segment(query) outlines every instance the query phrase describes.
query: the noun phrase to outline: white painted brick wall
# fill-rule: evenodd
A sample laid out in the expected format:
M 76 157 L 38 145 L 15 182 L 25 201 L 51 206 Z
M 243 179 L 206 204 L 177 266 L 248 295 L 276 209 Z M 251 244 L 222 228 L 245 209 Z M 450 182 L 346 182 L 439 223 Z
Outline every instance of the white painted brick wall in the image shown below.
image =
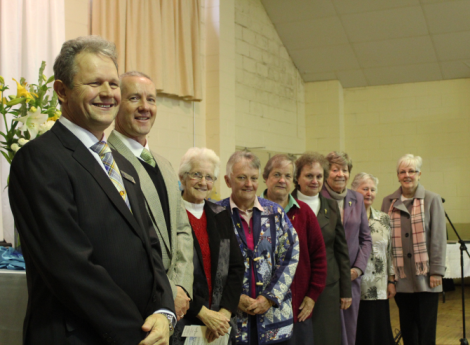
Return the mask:
M 260 0 L 235 0 L 235 8 L 236 70 L 236 146 L 245 147 L 261 146 L 271 151 L 275 151 L 299 153 L 305 151 L 305 121 L 304 88 L 303 82 L 296 68 L 281 41 Z

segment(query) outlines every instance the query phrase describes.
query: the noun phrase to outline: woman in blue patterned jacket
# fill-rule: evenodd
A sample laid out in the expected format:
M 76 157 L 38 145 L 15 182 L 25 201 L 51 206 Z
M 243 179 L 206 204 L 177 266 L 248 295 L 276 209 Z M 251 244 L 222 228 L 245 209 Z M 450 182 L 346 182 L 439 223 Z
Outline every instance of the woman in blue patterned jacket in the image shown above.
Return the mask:
M 243 289 L 238 307 L 237 322 L 238 329 L 236 339 L 237 344 L 261 345 L 274 343 L 282 344 L 292 336 L 293 322 L 292 299 L 290 287 L 295 274 L 299 256 L 299 245 L 297 235 L 282 207 L 275 203 L 256 196 L 260 171 L 260 161 L 253 153 L 245 151 L 237 151 L 230 158 L 227 164 L 225 179 L 227 186 L 233 190 L 230 197 L 218 203 L 230 210 L 234 225 L 234 229 L 245 263 L 245 272 L 243 280 Z

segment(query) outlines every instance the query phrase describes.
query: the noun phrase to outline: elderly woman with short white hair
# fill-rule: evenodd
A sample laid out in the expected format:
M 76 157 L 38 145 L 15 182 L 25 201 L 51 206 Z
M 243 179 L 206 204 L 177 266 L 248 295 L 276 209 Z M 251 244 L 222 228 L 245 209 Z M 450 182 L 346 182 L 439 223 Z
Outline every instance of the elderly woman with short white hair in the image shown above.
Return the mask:
M 184 338 L 180 335 L 185 325 L 207 325 L 206 339 L 210 342 L 229 332 L 230 326 L 234 330 L 235 318 L 232 319 L 236 312 L 242 288 L 242 281 L 245 267 L 234 231 L 230 213 L 223 207 L 206 200 L 209 195 L 218 176 L 220 160 L 213 150 L 195 147 L 189 149 L 182 158 L 178 173 L 183 189 L 182 199 L 193 231 L 194 245 L 194 274 L 193 299 L 190 303 L 190 307 L 185 317 L 178 322 L 172 339 L 174 344 L 184 344 Z
M 378 179 L 370 174 L 363 172 L 356 175 L 351 185 L 351 189 L 363 195 L 366 212 L 368 216 L 372 242 L 372 251 L 365 271 L 361 283 L 361 298 L 357 323 L 356 344 L 365 345 L 372 345 L 376 344 L 387 345 L 395 345 L 391 326 L 389 306 L 388 298 L 393 298 L 395 294 L 395 282 L 394 269 L 392 261 L 392 254 L 390 224 L 390 217 L 385 213 L 377 210 L 372 207 L 377 191 Z
M 392 194 L 385 197 L 382 206 L 382 211 L 389 214 L 391 221 L 391 230 L 393 258 L 397 283 L 395 300 L 399 309 L 401 331 L 405 345 L 412 344 L 435 344 L 438 304 L 438 293 L 442 291 L 442 278 L 445 273 L 446 239 L 446 227 L 444 210 L 441 198 L 438 194 L 428 191 L 420 184 L 422 161 L 421 157 L 408 154 L 399 159 L 397 165 L 397 177 L 401 186 Z

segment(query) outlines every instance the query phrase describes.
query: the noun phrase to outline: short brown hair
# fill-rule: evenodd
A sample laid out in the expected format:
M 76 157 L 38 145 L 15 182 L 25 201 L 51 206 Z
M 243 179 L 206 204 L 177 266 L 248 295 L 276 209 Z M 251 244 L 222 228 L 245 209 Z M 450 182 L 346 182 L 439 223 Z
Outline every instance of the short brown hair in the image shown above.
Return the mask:
M 334 164 L 341 166 L 347 165 L 350 174 L 353 166 L 352 161 L 347 153 L 339 151 L 331 151 L 326 157 L 327 160 L 329 164 L 328 168 L 325 172 L 325 178 L 328 178 L 329 174 L 329 171 Z
M 317 152 L 306 152 L 295 161 L 296 171 L 294 182 L 295 182 L 296 187 L 298 187 L 298 179 L 304 166 L 308 165 L 312 165 L 315 163 L 319 163 L 322 168 L 323 168 L 324 172 L 325 175 L 328 168 L 328 162 L 325 157 L 321 154 Z
M 266 164 L 263 172 L 263 176 L 264 180 L 267 180 L 273 168 L 283 162 L 288 162 L 292 164 L 293 168 L 293 176 L 295 176 L 296 168 L 295 164 L 295 160 L 292 156 L 285 154 L 277 154 L 270 158 Z

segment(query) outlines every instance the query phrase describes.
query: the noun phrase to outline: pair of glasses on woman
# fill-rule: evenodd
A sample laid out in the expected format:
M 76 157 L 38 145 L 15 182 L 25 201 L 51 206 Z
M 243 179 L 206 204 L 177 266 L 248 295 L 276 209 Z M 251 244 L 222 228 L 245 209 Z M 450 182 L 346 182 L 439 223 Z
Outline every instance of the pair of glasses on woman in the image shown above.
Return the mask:
M 217 179 L 216 177 L 208 174 L 206 175 L 201 174 L 203 173 L 197 172 L 187 172 L 186 174 L 193 180 L 201 181 L 204 178 L 207 183 L 212 183 L 216 181 Z
M 400 170 L 398 174 L 401 176 L 404 176 L 408 174 L 409 176 L 413 176 L 420 171 L 416 170 L 410 170 L 406 171 L 402 170 L 401 172 Z

